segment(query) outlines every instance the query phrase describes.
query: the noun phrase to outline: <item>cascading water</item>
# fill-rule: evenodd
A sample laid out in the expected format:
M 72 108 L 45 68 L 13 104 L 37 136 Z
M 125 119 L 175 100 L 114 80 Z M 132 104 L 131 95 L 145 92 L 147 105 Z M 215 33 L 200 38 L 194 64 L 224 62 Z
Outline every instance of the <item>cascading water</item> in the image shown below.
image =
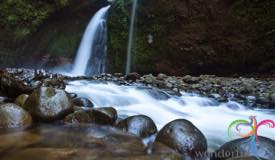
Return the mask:
M 106 66 L 107 43 L 107 34 L 106 19 L 106 15 L 110 7 L 111 6 L 106 6 L 101 9 L 97 12 L 89 23 L 86 29 L 82 39 L 78 50 L 76 59 L 74 63 L 73 69 L 71 74 L 74 75 L 80 76 L 88 74 L 97 74 L 104 73 L 106 70 L 105 66 Z
M 209 150 L 214 150 L 224 143 L 230 140 L 227 134 L 227 126 L 233 121 L 237 119 L 246 119 L 251 115 L 255 115 L 259 121 L 265 119 L 275 119 L 275 110 L 251 110 L 240 104 L 235 102 L 219 103 L 214 100 L 190 94 L 184 93 L 180 97 L 171 95 L 163 91 L 142 86 L 121 86 L 110 83 L 98 83 L 86 81 L 73 81 L 68 84 L 66 88 L 68 92 L 76 93 L 81 97 L 86 97 L 92 100 L 96 107 L 107 107 L 111 106 L 116 108 L 121 117 L 123 117 L 141 114 L 151 117 L 154 121 L 159 129 L 169 122 L 173 120 L 181 118 L 189 120 L 202 131 L 208 140 Z M 267 128 L 261 128 L 258 134 L 274 139 L 275 131 Z
M 139 0 L 133 0 L 133 2 L 131 3 L 133 3 L 131 15 L 131 19 L 129 32 L 129 36 L 127 49 L 127 53 L 126 70 L 126 74 L 130 73 L 131 69 L 132 53 L 133 38 L 134 28 L 135 18 L 136 18 L 137 2 Z

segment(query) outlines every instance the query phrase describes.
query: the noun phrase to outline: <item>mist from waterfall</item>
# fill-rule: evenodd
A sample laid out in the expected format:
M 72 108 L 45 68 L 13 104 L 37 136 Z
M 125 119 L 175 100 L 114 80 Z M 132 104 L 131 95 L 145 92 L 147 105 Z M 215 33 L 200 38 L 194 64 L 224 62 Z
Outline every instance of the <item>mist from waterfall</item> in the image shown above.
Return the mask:
M 136 17 L 137 3 L 138 0 L 134 0 L 132 1 L 133 5 L 132 6 L 131 19 L 130 23 L 129 36 L 127 50 L 127 55 L 126 70 L 126 74 L 130 73 L 131 72 L 131 68 L 132 54 L 133 37 L 134 29 L 135 19 Z
M 85 31 L 78 50 L 71 74 L 76 76 L 91 75 L 98 74 L 106 72 L 106 68 L 107 46 L 107 33 L 106 16 L 110 6 L 106 6 L 106 7 L 101 8 L 93 17 L 89 23 Z

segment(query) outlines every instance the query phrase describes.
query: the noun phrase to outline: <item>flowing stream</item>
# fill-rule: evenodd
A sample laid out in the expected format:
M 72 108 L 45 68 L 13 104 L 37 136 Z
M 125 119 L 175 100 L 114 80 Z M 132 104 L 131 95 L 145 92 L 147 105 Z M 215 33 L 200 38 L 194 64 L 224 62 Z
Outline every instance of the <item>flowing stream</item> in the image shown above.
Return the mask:
M 88 74 L 97 74 L 104 73 L 106 70 L 106 66 L 107 42 L 107 35 L 106 16 L 110 6 L 107 6 L 102 8 L 93 16 L 86 29 L 80 44 L 75 61 L 73 66 L 72 75 L 82 76 Z
M 270 119 L 275 120 L 275 110 L 251 110 L 240 104 L 235 102 L 219 103 L 212 99 L 202 97 L 182 92 L 180 97 L 171 95 L 164 91 L 154 88 L 149 88 L 141 85 L 125 86 L 121 86 L 111 83 L 101 83 L 89 81 L 72 81 L 67 85 L 66 90 L 69 92 L 77 93 L 81 97 L 86 97 L 93 101 L 96 107 L 107 107 L 111 106 L 117 109 L 120 117 L 124 117 L 141 114 L 146 115 L 153 119 L 159 129 L 161 129 L 164 125 L 173 120 L 181 118 L 189 120 L 202 131 L 207 138 L 210 151 L 216 149 L 224 143 L 231 140 L 228 136 L 227 131 L 228 125 L 233 121 L 239 119 L 244 119 L 248 120 L 249 116 L 253 115 L 257 117 L 258 121 L 265 119 Z M 275 130 L 273 129 L 262 127 L 259 131 L 259 135 L 265 136 L 270 138 L 275 139 Z

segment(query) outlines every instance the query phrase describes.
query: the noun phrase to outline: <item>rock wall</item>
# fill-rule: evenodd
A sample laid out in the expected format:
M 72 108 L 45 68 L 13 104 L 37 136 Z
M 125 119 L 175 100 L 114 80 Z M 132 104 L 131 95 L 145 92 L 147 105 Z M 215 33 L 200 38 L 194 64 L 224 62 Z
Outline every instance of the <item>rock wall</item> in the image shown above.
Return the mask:
M 236 73 L 270 72 L 275 69 L 275 1 L 269 0 L 263 0 L 259 1 L 255 0 L 184 0 L 138 0 L 139 5 L 137 12 L 137 20 L 135 26 L 135 35 L 133 49 L 133 70 L 142 73 L 146 73 L 151 72 L 156 73 L 160 72 L 177 75 L 190 74 L 199 74 L 206 73 L 210 74 L 229 75 Z M 129 25 L 130 21 L 131 4 L 131 0 L 116 0 L 111 8 L 109 16 L 109 52 L 110 70 L 116 72 L 124 70 L 126 55 Z

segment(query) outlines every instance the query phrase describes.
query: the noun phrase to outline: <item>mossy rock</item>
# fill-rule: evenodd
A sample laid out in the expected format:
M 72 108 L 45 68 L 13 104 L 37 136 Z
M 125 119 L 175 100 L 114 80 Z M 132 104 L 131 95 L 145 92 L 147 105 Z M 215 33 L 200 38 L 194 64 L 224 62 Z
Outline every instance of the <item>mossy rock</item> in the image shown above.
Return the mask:
M 23 95 L 20 95 L 16 98 L 15 103 L 16 104 L 19 106 L 23 107 L 25 102 L 29 96 L 30 95 L 25 94 L 21 94 Z
M 65 90 L 56 89 L 48 87 L 41 87 L 40 89 L 36 89 L 29 97 L 26 101 L 23 107 L 23 108 L 27 109 L 36 120 L 41 121 L 52 121 L 61 119 L 71 112 L 73 111 L 73 106 L 70 100 L 69 94 L 64 91 Z
M 11 103 L 8 103 L 0 105 L 0 129 L 3 128 L 5 129 L 10 128 L 27 127 L 29 127 L 32 123 L 32 119 L 31 115 L 27 112 L 21 107 Z

